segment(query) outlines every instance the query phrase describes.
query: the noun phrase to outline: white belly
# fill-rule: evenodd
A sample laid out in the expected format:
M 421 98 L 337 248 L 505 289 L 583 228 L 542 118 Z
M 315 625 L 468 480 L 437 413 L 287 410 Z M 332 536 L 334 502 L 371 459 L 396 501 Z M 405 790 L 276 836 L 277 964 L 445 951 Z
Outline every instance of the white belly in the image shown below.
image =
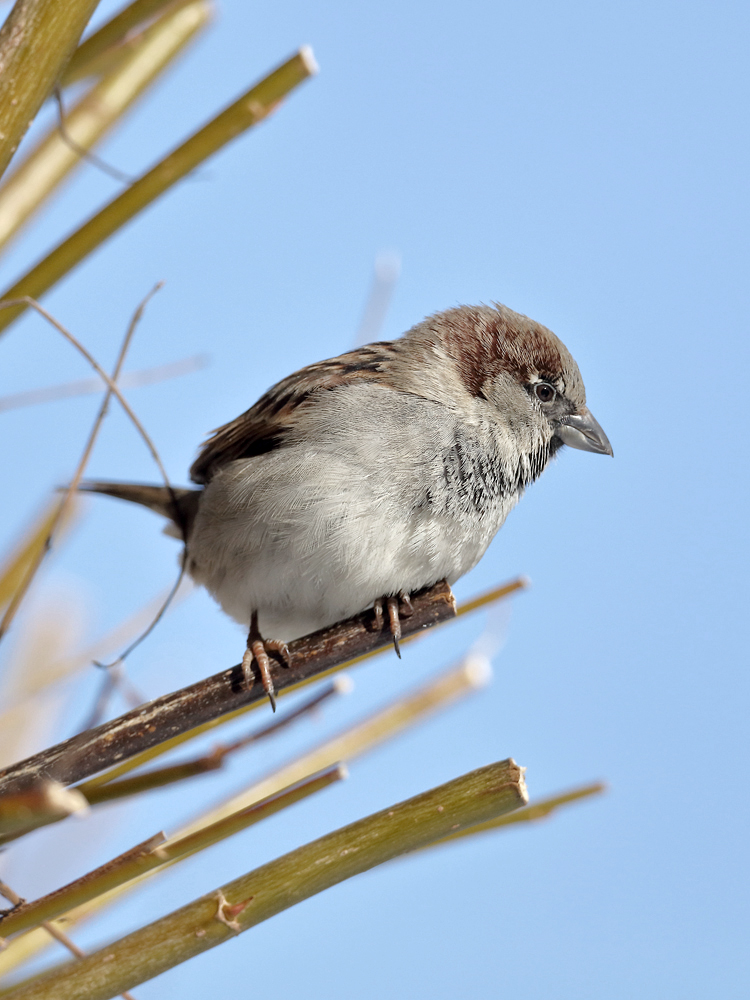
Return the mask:
M 519 496 L 497 496 L 473 505 L 465 500 L 465 485 L 449 482 L 443 457 L 454 439 L 452 425 L 428 403 L 416 420 L 412 401 L 407 425 L 401 413 L 386 414 L 375 429 L 361 428 L 329 412 L 330 426 L 344 429 L 316 436 L 316 450 L 303 440 L 251 459 L 234 462 L 210 481 L 203 494 L 190 542 L 191 574 L 210 591 L 228 615 L 246 626 L 257 609 L 262 634 L 286 641 L 352 616 L 383 595 L 411 592 L 445 577 L 452 583 L 476 564 Z M 406 433 L 417 435 L 424 446 L 419 454 L 398 448 L 398 438 Z M 383 388 L 362 387 L 378 393 L 381 412 Z M 394 447 L 388 448 L 389 434 L 393 434 Z M 367 412 L 360 400 L 356 412 Z

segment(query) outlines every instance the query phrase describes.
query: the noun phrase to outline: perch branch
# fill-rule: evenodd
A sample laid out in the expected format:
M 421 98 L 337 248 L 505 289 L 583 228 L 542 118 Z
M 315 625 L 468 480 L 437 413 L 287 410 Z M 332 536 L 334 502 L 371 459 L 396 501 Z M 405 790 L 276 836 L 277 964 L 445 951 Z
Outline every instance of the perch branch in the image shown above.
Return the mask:
M 68 784 L 82 780 L 146 749 L 237 709 L 266 698 L 258 675 L 249 688 L 244 681 L 241 666 L 237 665 L 178 691 L 164 696 L 108 722 L 0 771 L 0 796 L 23 789 L 43 777 Z M 372 611 L 365 611 L 348 620 L 290 643 L 291 666 L 283 667 L 273 662 L 272 675 L 277 691 L 287 690 L 315 677 L 319 677 L 364 653 L 387 645 L 392 641 L 387 626 L 377 629 Z M 403 621 L 403 634 L 413 634 L 455 616 L 455 601 L 448 585 L 442 581 L 412 597 L 414 613 Z
M 85 796 L 90 805 L 149 791 L 222 768 L 227 756 L 256 742 L 281 731 L 297 720 L 314 711 L 326 700 L 345 690 L 344 684 L 337 684 L 338 678 L 329 685 L 289 713 L 251 733 L 228 744 L 218 744 L 208 753 L 203 756 L 177 764 L 149 770 L 132 777 L 97 785 L 87 788 Z M 341 676 L 340 681 L 346 681 L 347 677 Z
M 360 757 L 385 741 L 391 739 L 482 686 L 489 680 L 487 664 L 470 657 L 416 689 L 393 700 L 378 711 L 259 779 L 240 792 L 197 817 L 174 833 L 172 839 L 184 838 L 275 795 L 281 791 L 327 769 L 339 761 L 349 762 Z M 14 937 L 0 954 L 0 977 L 6 976 L 29 960 L 46 945 L 46 936 L 37 928 Z M 67 912 L 64 919 L 67 927 L 88 919 L 142 884 L 140 877 Z M 95 780 L 80 786 L 77 790 L 87 794 Z

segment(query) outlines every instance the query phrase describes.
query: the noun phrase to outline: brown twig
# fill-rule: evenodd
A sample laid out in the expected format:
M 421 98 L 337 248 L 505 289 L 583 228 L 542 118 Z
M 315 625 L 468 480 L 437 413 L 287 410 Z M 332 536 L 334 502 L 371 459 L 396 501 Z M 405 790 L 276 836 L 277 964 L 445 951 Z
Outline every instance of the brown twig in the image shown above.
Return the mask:
M 225 758 L 229 755 L 267 737 L 274 735 L 302 717 L 312 712 L 335 694 L 343 693 L 345 677 L 341 677 L 285 715 L 241 738 L 230 743 L 217 745 L 208 754 L 174 765 L 149 770 L 133 776 L 94 787 L 86 790 L 86 799 L 91 805 L 152 790 L 219 769 L 223 766 Z
M 74 783 L 204 723 L 266 698 L 258 675 L 250 687 L 246 686 L 241 669 L 238 665 L 178 691 L 161 697 L 116 719 L 33 756 L 0 772 L 0 795 L 25 787 L 42 775 L 66 784 Z M 291 665 L 286 668 L 273 661 L 271 668 L 276 690 L 287 690 L 328 672 L 371 650 L 387 646 L 392 641 L 388 627 L 376 630 L 373 612 L 369 609 L 348 620 L 290 643 Z M 455 602 L 449 586 L 443 581 L 412 596 L 414 613 L 403 621 L 404 635 L 416 633 L 455 616 Z
M 79 157 L 114 179 L 124 184 L 131 184 L 138 178 L 134 175 L 130 175 L 111 165 L 90 150 L 75 141 L 68 131 L 65 118 L 65 110 L 61 88 L 56 86 L 53 93 L 58 113 L 58 131 L 63 142 Z
M 110 699 L 115 691 L 119 692 L 129 706 L 134 708 L 145 702 L 146 698 L 136 689 L 127 676 L 124 663 L 119 659 L 108 665 L 95 660 L 93 664 L 102 670 L 103 679 L 93 705 L 83 724 L 77 727 L 76 731 L 84 731 L 100 724 L 104 718 Z

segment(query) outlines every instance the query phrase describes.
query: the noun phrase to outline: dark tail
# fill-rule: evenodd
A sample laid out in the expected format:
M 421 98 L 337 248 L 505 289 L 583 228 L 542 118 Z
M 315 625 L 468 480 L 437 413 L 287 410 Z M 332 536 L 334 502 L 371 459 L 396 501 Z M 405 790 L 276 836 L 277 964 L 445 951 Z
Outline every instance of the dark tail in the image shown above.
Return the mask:
M 179 531 L 178 537 L 182 537 L 183 529 L 189 536 L 196 514 L 202 489 L 194 489 L 173 487 L 171 494 L 167 487 L 136 483 L 104 482 L 84 482 L 79 486 L 80 491 L 99 493 L 142 505 L 147 507 L 171 521 Z

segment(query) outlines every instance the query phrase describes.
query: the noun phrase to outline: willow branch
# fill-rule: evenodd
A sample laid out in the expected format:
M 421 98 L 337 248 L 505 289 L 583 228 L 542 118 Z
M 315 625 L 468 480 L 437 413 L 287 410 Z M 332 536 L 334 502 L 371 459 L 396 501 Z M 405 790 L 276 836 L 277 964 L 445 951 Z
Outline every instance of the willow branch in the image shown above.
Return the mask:
M 97 5 L 97 0 L 22 0 L 18 0 L 0 30 L 0 175 L 4 172 L 32 120 L 52 90 Z
M 41 207 L 68 174 L 82 163 L 89 150 L 120 120 L 128 109 L 168 66 L 210 18 L 210 6 L 203 0 L 195 0 L 176 11 L 171 11 L 144 32 L 129 49 L 128 53 L 119 61 L 64 115 L 64 136 L 57 121 L 38 142 L 0 189 L 0 246 L 4 246 Z
M 410 852 L 465 826 L 477 824 L 526 804 L 527 798 L 522 769 L 514 761 L 508 760 L 484 767 L 422 794 L 342 828 L 242 876 L 79 962 L 9 990 L 3 1000 L 68 1000 L 85 997 L 89 1000 L 102 1000 L 145 981 L 237 935 L 317 893 L 405 853 Z
M 174 839 L 184 838 L 205 829 L 329 768 L 338 761 L 350 762 L 426 719 L 430 715 L 483 686 L 489 680 L 487 663 L 468 657 L 459 665 L 441 674 L 415 690 L 397 698 L 373 714 L 267 774 L 227 800 L 202 813 L 173 834 Z M 37 928 L 12 938 L 5 951 L 0 951 L 0 977 L 9 974 L 45 947 L 46 938 Z M 89 918 L 142 884 L 140 877 L 67 912 L 64 917 L 66 928 Z M 99 779 L 94 779 L 76 789 L 86 796 Z
M 185 859 L 259 822 L 345 778 L 348 774 L 342 765 L 337 765 L 324 772 L 222 819 L 192 834 L 167 840 L 162 832 L 69 884 L 35 901 L 22 903 L 0 919 L 0 934 L 5 937 L 49 921 L 147 873 Z
M 218 744 L 207 754 L 178 764 L 152 769 L 131 777 L 92 786 L 86 789 L 85 799 L 92 805 L 150 791 L 220 769 L 228 756 L 254 743 L 285 730 L 288 726 L 314 711 L 325 701 L 347 689 L 343 682 L 348 678 L 340 677 L 290 712 L 255 731 L 228 744 Z
M 289 92 L 318 70 L 310 49 L 303 48 L 242 96 L 136 181 L 53 250 L 3 294 L 2 299 L 38 298 L 94 250 L 162 194 L 230 141 L 269 116 Z M 22 302 L 0 314 L 0 332 L 8 327 L 27 307 Z

